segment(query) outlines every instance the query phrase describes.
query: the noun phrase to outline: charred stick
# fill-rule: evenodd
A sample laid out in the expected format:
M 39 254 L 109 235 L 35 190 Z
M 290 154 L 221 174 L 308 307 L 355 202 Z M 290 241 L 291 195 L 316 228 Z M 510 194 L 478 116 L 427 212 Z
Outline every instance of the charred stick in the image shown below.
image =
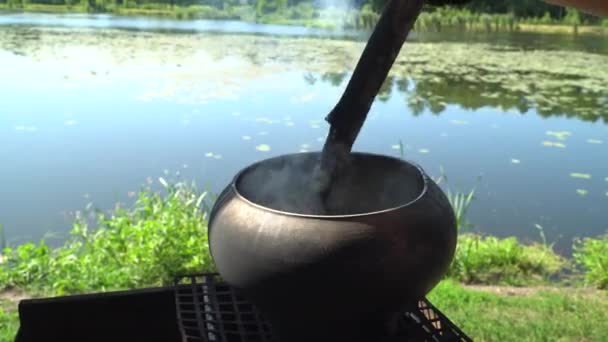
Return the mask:
M 321 194 L 325 200 L 329 194 L 332 182 L 343 166 L 362 127 L 373 102 L 392 66 L 422 9 L 424 0 L 389 0 L 360 58 L 352 76 L 340 100 L 326 118 L 330 125 L 330 130 L 324 145 L 321 159 L 320 170 L 324 177 Z

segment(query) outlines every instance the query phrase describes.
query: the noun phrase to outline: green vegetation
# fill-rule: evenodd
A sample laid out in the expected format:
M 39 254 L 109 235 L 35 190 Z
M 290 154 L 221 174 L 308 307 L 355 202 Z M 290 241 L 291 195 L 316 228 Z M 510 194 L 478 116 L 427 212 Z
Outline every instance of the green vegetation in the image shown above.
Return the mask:
M 566 260 L 554 252 L 551 247 L 538 243 L 523 245 L 514 237 L 503 239 L 489 236 L 485 237 L 474 234 L 460 234 L 455 257 L 447 276 L 460 282 L 468 284 L 493 284 L 516 285 L 530 285 L 547 283 L 549 278 L 556 275 L 564 269 L 567 264 Z
M 602 289 L 608 288 L 608 234 L 602 237 L 596 238 L 589 238 L 577 241 L 574 246 L 573 256 L 576 262 L 584 271 L 586 283 Z
M 608 334 L 608 327 L 605 322 L 608 317 L 608 297 L 605 292 L 566 288 L 553 288 L 525 289 L 509 294 L 508 289 L 494 288 L 494 293 L 467 288 L 449 280 L 443 282 L 428 295 L 430 301 L 464 331 L 476 341 L 603 341 Z
M 466 214 L 474 198 L 475 188 L 468 193 L 453 193 L 448 189 L 446 194 L 453 208 L 456 219 L 456 223 L 458 228 L 460 232 L 472 227 L 470 223 L 466 220 Z
M 28 243 L 12 248 L 4 248 L 5 261 L 0 265 L 0 288 L 20 288 L 32 293 L 55 295 L 143 287 L 172 283 L 174 273 L 180 274 L 214 270 L 207 245 L 205 216 L 206 210 L 205 193 L 200 194 L 186 184 L 180 183 L 174 186 L 166 185 L 166 196 L 143 189 L 134 205 L 130 210 L 118 208 L 110 215 L 97 212 L 96 229 L 91 229 L 82 214 L 78 215 L 69 238 L 61 248 L 52 249 L 43 241 L 37 244 Z

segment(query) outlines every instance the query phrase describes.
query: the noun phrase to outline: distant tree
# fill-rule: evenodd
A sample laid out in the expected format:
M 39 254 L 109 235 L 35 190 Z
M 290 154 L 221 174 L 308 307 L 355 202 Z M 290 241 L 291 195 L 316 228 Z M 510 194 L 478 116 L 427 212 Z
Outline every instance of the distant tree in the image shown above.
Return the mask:
M 256 13 L 261 16 L 261 15 L 278 12 L 282 12 L 287 8 L 287 4 L 288 0 L 258 0 L 256 6 Z

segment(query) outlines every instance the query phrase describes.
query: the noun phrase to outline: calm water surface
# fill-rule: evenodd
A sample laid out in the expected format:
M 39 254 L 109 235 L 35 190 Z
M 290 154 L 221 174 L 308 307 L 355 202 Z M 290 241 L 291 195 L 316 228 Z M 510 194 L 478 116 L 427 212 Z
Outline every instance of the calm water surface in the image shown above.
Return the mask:
M 0 218 L 11 244 L 39 238 L 48 232 L 66 233 L 70 227 L 71 213 L 93 202 L 98 208 L 109 209 L 117 202 L 131 202 L 133 193 L 149 181 L 158 184 L 157 178 L 192 180 L 215 191 L 221 190 L 238 170 L 260 159 L 287 153 L 320 150 L 328 127 L 323 119 L 340 96 L 363 45 L 339 41 L 315 40 L 312 46 L 309 36 L 335 38 L 325 31 L 227 22 L 183 22 L 97 16 L 0 15 L 0 180 Z M 508 93 L 495 84 L 468 84 L 446 75 L 436 82 L 411 73 L 389 79 L 375 104 L 354 149 L 397 156 L 402 141 L 406 158 L 417 162 L 430 174 L 437 177 L 443 167 L 449 181 L 443 186 L 454 191 L 468 191 L 476 187 L 476 199 L 468 216 L 476 231 L 504 236 L 514 235 L 527 239 L 539 239 L 535 224 L 543 226 L 549 240 L 557 240 L 559 250 L 567 253 L 573 237 L 598 235 L 608 231 L 608 95 L 602 89 L 589 91 L 571 87 L 579 93 L 555 93 L 555 97 L 574 98 L 549 108 L 531 105 L 518 92 Z M 460 36 L 472 44 L 494 44 L 501 49 L 577 51 L 573 58 L 608 59 L 606 38 L 523 35 L 485 37 Z M 415 37 L 416 44 L 451 44 L 459 41 L 453 36 L 424 35 Z M 304 50 L 315 45 L 314 59 L 308 60 L 282 45 L 288 38 Z M 346 52 L 344 64 L 337 68 L 322 65 L 327 58 Z M 251 34 L 272 34 L 273 38 L 262 38 Z M 356 40 L 362 36 L 354 33 L 346 35 Z M 479 96 L 479 86 L 488 94 Z

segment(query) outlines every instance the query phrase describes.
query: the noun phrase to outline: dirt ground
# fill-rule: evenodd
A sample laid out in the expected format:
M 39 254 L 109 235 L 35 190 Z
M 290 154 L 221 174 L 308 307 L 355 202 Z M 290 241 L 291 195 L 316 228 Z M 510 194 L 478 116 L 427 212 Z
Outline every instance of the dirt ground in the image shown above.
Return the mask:
M 487 292 L 500 295 L 509 296 L 533 296 L 540 292 L 551 293 L 566 293 L 574 295 L 591 296 L 595 298 L 605 298 L 608 300 L 605 295 L 605 291 L 598 290 L 593 288 L 575 287 L 540 286 L 526 287 L 501 286 L 489 285 L 464 285 L 465 288 L 477 291 Z

